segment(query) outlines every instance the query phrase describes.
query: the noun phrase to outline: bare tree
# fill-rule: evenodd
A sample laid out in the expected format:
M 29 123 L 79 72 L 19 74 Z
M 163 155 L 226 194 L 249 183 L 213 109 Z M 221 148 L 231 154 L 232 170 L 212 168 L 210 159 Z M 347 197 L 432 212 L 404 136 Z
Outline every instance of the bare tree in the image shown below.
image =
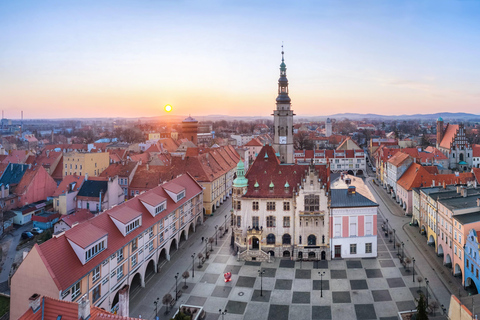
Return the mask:
M 210 237 L 208 241 L 210 243 L 211 247 L 210 251 L 213 251 L 213 244 L 215 240 L 213 237 Z
M 165 315 L 166 314 L 168 314 L 169 310 L 169 306 L 172 300 L 173 300 L 173 296 L 172 298 L 171 294 L 168 293 L 163 296 L 162 302 L 166 307 Z
M 198 269 L 199 268 L 201 268 L 203 264 L 203 255 L 202 253 L 198 253 L 197 257 L 199 261 Z
M 302 131 L 294 135 L 294 148 L 297 150 L 304 150 L 304 149 L 308 150 L 312 150 L 314 145 L 312 141 L 311 141 L 309 137 L 309 133 L 305 131 Z

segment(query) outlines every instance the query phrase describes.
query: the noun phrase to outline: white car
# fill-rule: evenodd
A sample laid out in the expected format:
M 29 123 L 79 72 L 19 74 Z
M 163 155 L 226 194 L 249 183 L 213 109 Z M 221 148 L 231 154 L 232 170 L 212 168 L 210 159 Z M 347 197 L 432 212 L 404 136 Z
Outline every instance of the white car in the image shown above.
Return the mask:
M 376 168 L 374 166 L 372 169 L 373 172 L 376 172 Z
M 36 227 L 32 229 L 31 232 L 31 233 L 35 234 L 39 234 L 43 233 L 44 230 L 38 227 Z

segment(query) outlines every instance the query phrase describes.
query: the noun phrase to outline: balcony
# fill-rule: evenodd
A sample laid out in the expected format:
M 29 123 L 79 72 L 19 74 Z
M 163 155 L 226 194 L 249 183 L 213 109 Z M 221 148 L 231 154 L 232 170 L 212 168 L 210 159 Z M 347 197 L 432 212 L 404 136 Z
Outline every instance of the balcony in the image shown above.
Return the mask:
M 325 215 L 325 211 L 321 210 L 323 211 L 299 211 L 299 216 L 306 217 L 324 217 Z
M 253 228 L 248 228 L 247 231 L 247 236 L 261 236 L 263 231 L 263 227 L 257 228 L 259 227 L 255 227 Z

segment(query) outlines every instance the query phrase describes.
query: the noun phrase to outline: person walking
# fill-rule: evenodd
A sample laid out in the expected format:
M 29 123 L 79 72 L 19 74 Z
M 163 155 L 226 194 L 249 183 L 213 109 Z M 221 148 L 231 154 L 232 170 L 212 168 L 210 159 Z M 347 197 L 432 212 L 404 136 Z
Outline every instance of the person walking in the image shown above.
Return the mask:
M 202 235 L 201 240 L 202 244 L 204 241 L 204 237 Z

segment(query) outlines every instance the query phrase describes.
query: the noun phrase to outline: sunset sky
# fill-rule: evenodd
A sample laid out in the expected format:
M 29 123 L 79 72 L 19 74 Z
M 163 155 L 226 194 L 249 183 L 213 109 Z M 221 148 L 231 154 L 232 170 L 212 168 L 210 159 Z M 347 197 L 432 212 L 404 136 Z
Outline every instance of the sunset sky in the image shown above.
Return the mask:
M 275 107 L 282 40 L 293 108 L 297 115 L 325 115 L 347 112 L 390 114 L 405 114 L 447 112 L 467 112 L 480 114 L 480 0 L 447 1 L 399 0 L 346 1 L 341 0 L 283 1 L 234 0 L 216 1 L 149 0 L 81 1 L 36 1 L 8 0 L 0 2 L 0 106 L 7 118 L 19 118 L 22 109 L 26 118 L 103 117 L 132 117 L 164 115 L 163 105 L 173 105 L 172 115 L 201 115 L 219 114 L 246 116 L 269 116 Z

